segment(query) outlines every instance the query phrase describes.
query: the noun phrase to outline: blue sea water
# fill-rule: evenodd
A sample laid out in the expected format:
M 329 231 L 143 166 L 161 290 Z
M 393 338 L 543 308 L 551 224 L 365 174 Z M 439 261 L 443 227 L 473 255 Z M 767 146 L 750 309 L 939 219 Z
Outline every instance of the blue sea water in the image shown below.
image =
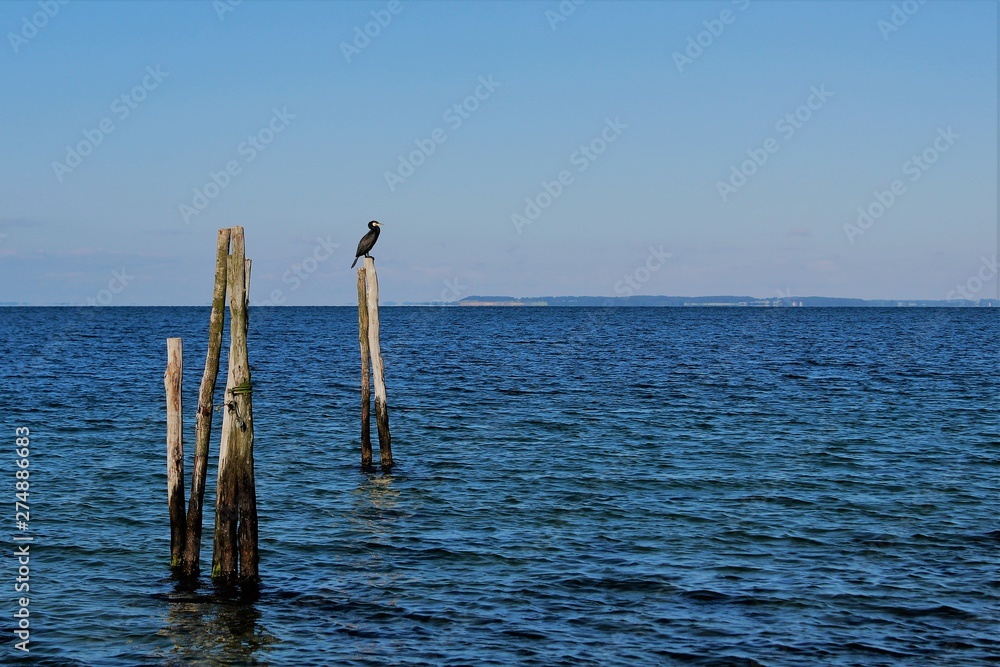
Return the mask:
M 194 412 L 206 347 L 208 312 L 205 308 L 0 308 L 0 489 L 4 502 L 0 655 L 6 664 L 109 665 L 957 665 L 1000 664 L 1000 382 L 997 371 L 1000 318 L 992 309 L 398 308 L 381 310 L 395 469 L 389 474 L 360 470 L 357 319 L 354 308 L 256 308 L 251 313 L 249 347 L 253 376 L 262 589 L 256 602 L 216 595 L 210 581 L 188 591 L 170 576 L 166 496 L 163 376 L 166 337 L 184 338 L 186 471 L 189 476 Z M 15 541 L 30 534 L 30 657 L 15 649 Z M 15 530 L 15 427 L 30 427 L 30 529 Z M 203 559 L 210 563 L 214 468 L 210 471 Z M 212 453 L 217 456 L 220 415 L 216 416 Z

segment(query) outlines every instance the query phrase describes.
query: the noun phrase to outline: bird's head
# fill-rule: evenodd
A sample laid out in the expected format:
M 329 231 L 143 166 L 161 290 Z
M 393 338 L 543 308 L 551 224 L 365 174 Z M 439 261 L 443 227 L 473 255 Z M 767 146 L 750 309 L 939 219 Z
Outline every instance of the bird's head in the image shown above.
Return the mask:
M 373 220 L 368 223 L 368 227 L 369 229 L 373 229 L 377 227 L 381 227 L 382 225 L 383 224 L 377 221 Z

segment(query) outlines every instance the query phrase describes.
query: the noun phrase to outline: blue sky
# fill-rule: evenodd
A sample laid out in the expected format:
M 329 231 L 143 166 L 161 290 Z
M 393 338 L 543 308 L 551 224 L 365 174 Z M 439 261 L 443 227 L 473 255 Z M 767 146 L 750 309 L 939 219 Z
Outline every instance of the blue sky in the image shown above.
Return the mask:
M 0 3 L 0 137 L 0 302 L 201 305 L 210 301 L 216 229 L 243 224 L 254 267 L 250 302 L 337 306 L 355 301 L 354 249 L 370 218 L 386 224 L 376 250 L 383 301 L 439 301 L 474 295 L 746 294 L 763 297 L 790 295 L 944 299 L 960 285 L 975 298 L 997 298 L 998 4 L 990 0 L 909 2 L 733 1 L 713 2 L 253 2 L 35 2 Z

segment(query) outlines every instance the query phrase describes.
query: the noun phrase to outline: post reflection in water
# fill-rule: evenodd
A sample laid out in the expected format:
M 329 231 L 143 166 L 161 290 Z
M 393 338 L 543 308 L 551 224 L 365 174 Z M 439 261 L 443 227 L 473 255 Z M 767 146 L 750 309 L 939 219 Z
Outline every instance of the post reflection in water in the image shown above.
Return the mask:
M 351 603 L 369 611 L 355 617 L 355 622 L 345 623 L 343 629 L 354 641 L 355 657 L 361 659 L 365 656 L 384 655 L 386 650 L 393 652 L 396 641 L 382 632 L 384 624 L 400 614 L 399 597 L 407 575 L 395 558 L 398 521 L 410 514 L 399 509 L 401 492 L 395 485 L 398 480 L 391 474 L 365 472 L 353 494 L 349 518 L 354 543 L 359 546 L 358 557 L 352 567 L 355 584 L 347 593 Z
M 390 474 L 364 473 L 355 493 L 354 504 L 354 519 L 359 528 L 364 527 L 370 532 L 373 537 L 383 537 L 388 535 L 388 530 L 399 517 L 397 507 L 400 495 L 399 489 L 393 487 L 394 476 Z
M 394 568 L 387 562 L 384 555 L 391 552 L 395 535 L 394 526 L 402 515 L 398 507 L 401 491 L 393 486 L 394 478 L 392 474 L 364 473 L 354 494 L 350 521 L 357 535 L 357 542 L 364 546 L 362 562 L 358 565 L 366 573 L 366 580 L 372 588 L 385 589 L 394 581 L 398 580 L 401 575 L 391 573 Z
M 277 638 L 267 632 L 260 623 L 261 615 L 257 602 L 220 594 L 200 595 L 191 589 L 190 585 L 179 584 L 172 595 L 165 626 L 158 634 L 168 637 L 174 645 L 168 655 L 158 655 L 165 665 L 199 665 L 238 664 L 245 665 L 268 664 L 267 654 L 271 644 L 277 643 Z

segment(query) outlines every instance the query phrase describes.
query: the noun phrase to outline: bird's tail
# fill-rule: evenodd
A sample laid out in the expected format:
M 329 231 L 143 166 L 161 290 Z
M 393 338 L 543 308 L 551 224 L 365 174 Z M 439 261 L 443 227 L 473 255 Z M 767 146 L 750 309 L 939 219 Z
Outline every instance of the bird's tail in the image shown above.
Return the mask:
M 351 268 L 354 268 L 358 260 L 358 258 L 357 256 L 351 266 Z

